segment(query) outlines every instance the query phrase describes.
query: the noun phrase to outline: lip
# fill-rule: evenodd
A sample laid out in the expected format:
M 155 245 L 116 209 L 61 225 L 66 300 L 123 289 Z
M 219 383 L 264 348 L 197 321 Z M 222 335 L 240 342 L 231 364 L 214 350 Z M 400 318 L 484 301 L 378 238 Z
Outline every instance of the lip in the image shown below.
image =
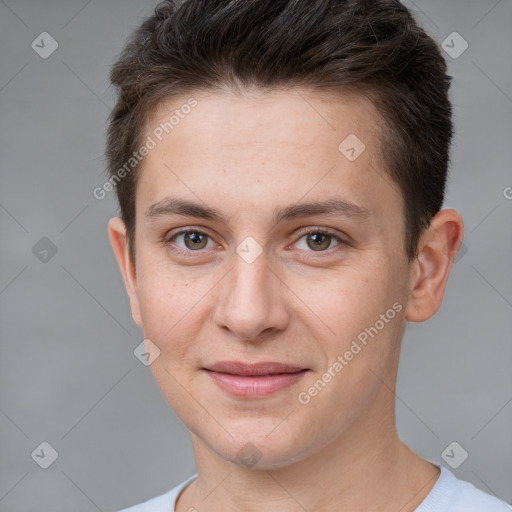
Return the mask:
M 202 368 L 218 387 L 234 396 L 245 398 L 255 398 L 268 396 L 286 388 L 294 384 L 300 380 L 309 369 L 297 366 L 289 365 L 277 362 L 250 363 L 246 363 L 235 361 L 223 361 L 209 366 L 209 368 Z
M 247 363 L 236 361 L 222 361 L 209 366 L 205 369 L 215 372 L 243 376 L 260 376 L 280 374 L 286 374 L 295 373 L 305 369 L 304 367 L 289 365 L 277 362 Z

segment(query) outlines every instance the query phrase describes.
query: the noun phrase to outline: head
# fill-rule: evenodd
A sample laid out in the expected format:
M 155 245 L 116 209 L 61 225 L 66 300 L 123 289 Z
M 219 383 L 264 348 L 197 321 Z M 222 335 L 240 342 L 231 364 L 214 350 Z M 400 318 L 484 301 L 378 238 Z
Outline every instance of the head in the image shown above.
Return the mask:
M 261 451 L 260 467 L 279 467 L 316 453 L 338 436 L 393 422 L 393 393 L 401 339 L 406 321 L 425 321 L 439 309 L 450 269 L 463 237 L 463 222 L 456 210 L 442 210 L 452 129 L 446 65 L 435 42 L 419 27 L 405 7 L 396 1 L 342 1 L 192 0 L 178 4 L 164 1 L 133 35 L 112 70 L 111 80 L 120 93 L 108 126 L 107 157 L 111 182 L 115 185 L 122 215 L 109 223 L 110 236 L 126 284 L 134 320 L 160 352 L 150 367 L 166 399 L 198 440 L 225 459 L 239 464 L 239 451 L 250 442 Z M 281 362 L 304 370 L 295 381 L 279 391 L 256 397 L 230 394 L 211 378 L 215 363 L 234 360 L 246 363 Z

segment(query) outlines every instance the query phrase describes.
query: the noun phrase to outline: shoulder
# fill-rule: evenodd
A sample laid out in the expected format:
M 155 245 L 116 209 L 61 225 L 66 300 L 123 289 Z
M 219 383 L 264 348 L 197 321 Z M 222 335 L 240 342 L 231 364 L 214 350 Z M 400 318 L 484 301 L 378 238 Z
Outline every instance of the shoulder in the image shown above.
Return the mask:
M 169 491 L 146 501 L 124 509 L 117 512 L 175 512 L 175 504 L 178 496 L 185 487 L 198 476 L 195 474 Z
M 453 473 L 443 466 L 440 466 L 441 473 L 438 480 L 429 494 L 415 512 L 512 512 L 512 507 L 498 498 L 482 491 L 469 482 L 463 480 L 459 480 Z

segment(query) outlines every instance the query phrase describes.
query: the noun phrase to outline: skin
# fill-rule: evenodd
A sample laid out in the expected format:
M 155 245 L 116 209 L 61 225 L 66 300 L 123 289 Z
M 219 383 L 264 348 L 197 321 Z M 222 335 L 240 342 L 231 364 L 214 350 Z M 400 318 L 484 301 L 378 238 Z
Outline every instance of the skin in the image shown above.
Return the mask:
M 400 345 L 406 321 L 423 322 L 434 315 L 441 304 L 452 263 L 463 239 L 463 221 L 457 210 L 445 209 L 438 213 L 420 239 L 417 258 L 408 263 L 404 249 L 403 197 L 385 172 L 377 137 L 382 122 L 377 111 L 366 99 L 352 94 L 335 95 L 300 89 L 268 92 L 227 90 L 194 94 L 199 103 L 145 158 L 136 194 L 136 264 L 130 260 L 123 222 L 117 217 L 109 221 L 109 235 L 126 285 L 134 321 L 161 352 L 150 367 L 164 397 L 192 434 L 198 477 L 180 494 L 176 510 L 241 511 L 332 511 L 370 510 L 412 512 L 432 489 L 440 470 L 404 445 L 396 434 L 394 396 Z M 230 396 L 216 386 L 201 368 L 224 359 L 249 362 L 278 361 L 310 369 L 298 383 L 265 398 L 248 400 Z M 298 395 L 319 379 L 364 329 L 374 325 L 395 302 L 403 307 L 306 406 L 298 402 Z M 272 211 L 292 204 L 323 201 L 334 196 L 367 208 L 372 213 L 362 220 L 341 215 L 318 214 L 272 223 Z M 144 216 L 149 207 L 169 196 L 185 199 L 220 210 L 228 223 L 181 215 Z M 358 159 L 350 162 L 337 147 L 352 132 L 366 145 Z M 146 125 L 147 135 L 185 101 L 175 99 L 161 104 Z M 261 245 L 262 253 L 250 264 L 237 254 L 236 247 L 249 235 Z M 320 251 L 300 229 L 330 228 L 346 245 L 328 236 Z M 169 240 L 181 228 L 192 227 L 208 236 L 199 250 L 182 236 Z M 256 465 L 247 467 L 236 454 L 250 442 L 260 450 Z M 171 248 L 181 248 L 188 257 Z

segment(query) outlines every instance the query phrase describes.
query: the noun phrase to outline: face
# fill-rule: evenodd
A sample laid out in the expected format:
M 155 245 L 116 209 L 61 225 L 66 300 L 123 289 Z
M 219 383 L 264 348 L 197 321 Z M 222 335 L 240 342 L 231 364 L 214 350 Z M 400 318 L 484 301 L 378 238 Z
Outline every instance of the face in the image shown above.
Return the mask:
M 150 367 L 164 397 L 192 433 L 221 458 L 240 464 L 246 450 L 258 449 L 259 467 L 280 467 L 313 454 L 369 420 L 393 414 L 392 398 L 383 399 L 382 382 L 395 372 L 409 286 L 409 268 L 404 249 L 403 197 L 385 173 L 377 138 L 381 123 L 377 112 L 367 100 L 354 95 L 322 95 L 305 90 L 239 94 L 226 91 L 193 95 L 198 103 L 159 141 L 154 132 L 188 99 L 161 104 L 146 128 L 156 145 L 146 156 L 136 193 L 136 265 L 130 297 L 134 319 L 160 352 Z

